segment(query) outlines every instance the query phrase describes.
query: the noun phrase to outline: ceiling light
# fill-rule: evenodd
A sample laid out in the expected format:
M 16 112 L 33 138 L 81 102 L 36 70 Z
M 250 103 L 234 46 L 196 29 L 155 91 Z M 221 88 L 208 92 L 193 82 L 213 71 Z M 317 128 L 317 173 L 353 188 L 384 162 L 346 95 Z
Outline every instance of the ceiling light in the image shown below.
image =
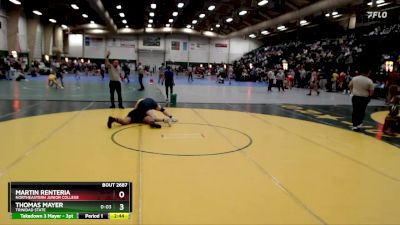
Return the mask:
M 197 20 L 193 20 L 192 23 L 193 24 L 197 24 Z
M 153 19 L 149 19 L 148 21 L 149 23 L 153 23 Z
M 49 19 L 50 22 L 54 23 L 58 22 L 54 19 Z
M 177 7 L 179 8 L 183 8 L 184 4 L 185 3 L 179 2 L 181 3 L 178 3 Z
M 86 14 L 82 14 L 82 17 L 87 18 L 88 18 L 88 15 Z
M 128 22 L 126 20 L 122 20 L 122 23 L 126 24 Z
M 193 30 L 189 28 L 185 28 L 183 31 L 187 33 L 192 33 L 193 31 Z
M 389 2 L 385 3 L 384 3 L 377 5 L 377 7 L 381 7 L 387 5 L 389 5 L 391 3 Z
M 205 31 L 202 33 L 206 36 L 215 36 L 215 33 L 209 31 Z
M 208 7 L 208 10 L 211 11 L 215 9 L 215 5 L 212 5 Z
M 216 24 L 215 27 L 219 28 L 220 26 L 220 24 Z
M 61 24 L 62 29 L 68 29 L 68 26 L 67 26 L 63 24 L 62 26 Z
M 210 28 L 211 31 L 213 31 L 213 28 Z
M 173 19 L 169 19 L 168 22 L 171 23 L 173 22 Z
M 175 17 L 178 16 L 178 12 L 174 12 L 171 14 Z
M 153 26 L 150 24 L 148 24 L 147 27 L 150 28 Z
M 372 0 L 371 2 L 367 3 L 368 6 L 372 6 L 373 4 Z
M 242 16 L 248 13 L 247 12 L 246 10 L 243 10 L 239 12 L 239 15 Z
M 145 31 L 148 32 L 153 32 L 155 30 L 153 28 L 149 27 L 150 28 L 146 28 Z
M 281 31 L 287 30 L 287 28 L 286 27 L 282 25 L 283 26 L 278 26 L 277 29 Z
M 102 29 L 94 29 L 90 31 L 93 33 L 100 34 L 102 34 L 107 33 L 107 31 Z
M 227 18 L 226 21 L 227 22 L 229 23 L 233 21 L 233 18 Z
M 334 11 L 336 12 L 332 12 L 332 16 L 338 15 L 338 12 Z
M 250 34 L 249 37 L 251 38 L 255 38 L 257 36 L 254 34 Z
M 170 24 L 166 24 L 166 27 L 170 27 Z
M 152 3 L 151 6 L 152 9 L 156 9 L 156 4 L 154 3 Z
M 127 26 L 126 24 L 125 28 L 129 28 L 128 24 Z
M 71 4 L 71 7 L 76 10 L 80 9 L 79 8 L 76 4 Z
M 165 27 L 164 26 L 163 31 L 167 32 L 171 32 L 172 30 L 172 28 L 170 27 Z
M 8 0 L 11 2 L 17 5 L 21 5 L 21 2 L 17 0 Z
M 333 18 L 337 18 L 343 16 L 341 14 L 337 14 L 333 16 Z
M 155 13 L 154 12 L 150 12 L 149 15 L 150 17 L 154 17 L 155 15 Z
M 186 28 L 189 28 L 187 29 L 191 28 L 191 25 L 187 25 Z
M 258 2 L 258 6 L 262 6 L 268 3 L 268 0 L 262 0 Z
M 300 23 L 301 26 L 304 26 L 309 24 L 310 23 L 306 20 L 301 20 Z
M 37 15 L 41 16 L 43 14 L 39 11 L 35 10 L 32 12 Z
M 121 5 L 117 5 L 116 8 L 118 9 L 122 9 L 122 6 Z
M 90 24 L 94 24 L 94 21 L 90 21 Z
M 205 14 L 203 13 L 199 15 L 199 18 L 204 18 L 205 16 Z
M 377 4 L 381 4 L 385 2 L 384 0 L 377 0 L 376 3 Z
M 326 13 L 325 16 L 328 17 L 330 16 L 330 13 Z
M 267 35 L 270 33 L 266 30 L 260 32 L 262 33 L 260 34 Z
M 125 15 L 122 11 L 120 14 L 119 12 L 119 16 L 122 18 L 126 16 Z

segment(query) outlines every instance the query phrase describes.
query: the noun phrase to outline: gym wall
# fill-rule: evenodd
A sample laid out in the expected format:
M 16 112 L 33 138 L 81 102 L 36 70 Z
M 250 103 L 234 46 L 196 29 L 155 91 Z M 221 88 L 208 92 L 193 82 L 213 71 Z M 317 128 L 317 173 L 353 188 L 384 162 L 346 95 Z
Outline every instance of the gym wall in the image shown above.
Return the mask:
M 1 8 L 0 9 L 0 51 L 6 51 L 8 50 L 7 35 L 7 18 L 5 10 L 4 10 Z M 0 3 L 0 8 L 1 6 L 1 4 Z
M 69 34 L 69 56 L 96 59 L 104 58 L 106 51 L 109 50 L 112 52 L 111 58 L 116 58 L 126 60 L 135 60 L 147 65 L 158 65 L 163 61 L 202 63 L 223 63 L 231 62 L 239 58 L 244 54 L 262 45 L 260 41 L 249 39 L 236 38 L 230 39 L 212 39 L 205 37 L 185 35 L 183 34 L 164 34 L 120 36 L 115 36 L 109 37 L 102 35 L 91 35 Z

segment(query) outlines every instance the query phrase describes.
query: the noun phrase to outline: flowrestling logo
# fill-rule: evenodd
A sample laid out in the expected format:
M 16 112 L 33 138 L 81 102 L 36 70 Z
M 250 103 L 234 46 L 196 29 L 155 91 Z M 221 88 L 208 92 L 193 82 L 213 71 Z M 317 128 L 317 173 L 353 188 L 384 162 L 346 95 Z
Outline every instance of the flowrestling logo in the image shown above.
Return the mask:
M 379 19 L 383 19 L 387 18 L 388 14 L 387 11 L 367 11 L 368 19 L 373 19 L 377 18 Z

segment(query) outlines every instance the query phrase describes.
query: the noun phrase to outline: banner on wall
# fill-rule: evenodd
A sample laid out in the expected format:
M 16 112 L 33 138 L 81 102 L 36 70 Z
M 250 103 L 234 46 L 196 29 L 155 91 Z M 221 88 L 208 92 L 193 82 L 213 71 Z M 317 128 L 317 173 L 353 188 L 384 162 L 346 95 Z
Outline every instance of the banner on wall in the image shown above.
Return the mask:
M 175 50 L 179 51 L 180 49 L 180 42 L 178 41 L 171 41 L 171 50 Z
M 158 47 L 160 47 L 161 39 L 160 37 L 145 37 L 143 40 L 143 46 Z
M 187 42 L 183 42 L 183 50 L 186 51 L 187 51 L 188 45 L 188 43 Z
M 135 48 L 135 41 L 133 40 L 123 39 L 117 38 L 107 39 L 107 46 L 112 47 L 130 48 Z
M 190 46 L 190 50 L 207 50 L 208 48 L 208 44 L 201 43 L 197 42 L 191 42 Z
M 224 43 L 215 43 L 215 47 L 218 48 L 227 48 L 228 46 L 228 44 Z
M 105 40 L 101 37 L 91 37 L 85 36 L 85 46 L 91 46 L 95 47 L 102 46 L 103 44 L 103 40 Z

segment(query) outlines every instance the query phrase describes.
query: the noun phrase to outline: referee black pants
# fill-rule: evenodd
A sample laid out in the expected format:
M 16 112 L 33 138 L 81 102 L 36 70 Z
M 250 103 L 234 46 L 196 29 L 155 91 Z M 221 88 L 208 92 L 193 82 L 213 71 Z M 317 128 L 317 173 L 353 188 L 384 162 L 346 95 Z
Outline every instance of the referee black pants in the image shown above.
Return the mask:
M 139 74 L 138 78 L 140 86 L 140 89 L 138 90 L 144 90 L 143 79 L 144 75 L 143 74 Z
M 110 80 L 109 85 L 110 92 L 110 96 L 111 106 L 114 107 L 115 107 L 114 94 L 115 90 L 117 92 L 118 98 L 119 107 L 120 107 L 124 106 L 122 104 L 121 85 L 120 81 L 114 81 Z
M 285 91 L 284 88 L 283 84 L 283 80 L 276 80 L 276 85 L 278 89 L 279 92 L 281 88 L 283 92 Z
M 272 91 L 273 81 L 273 79 L 268 79 L 268 91 Z
M 171 96 L 173 92 L 173 83 L 171 82 L 165 82 L 165 87 L 166 97 L 169 98 L 169 92 Z
M 352 113 L 352 119 L 353 127 L 355 127 L 361 125 L 365 116 L 365 114 L 366 108 L 370 100 L 370 98 L 369 97 L 353 96 L 352 99 L 353 112 Z

